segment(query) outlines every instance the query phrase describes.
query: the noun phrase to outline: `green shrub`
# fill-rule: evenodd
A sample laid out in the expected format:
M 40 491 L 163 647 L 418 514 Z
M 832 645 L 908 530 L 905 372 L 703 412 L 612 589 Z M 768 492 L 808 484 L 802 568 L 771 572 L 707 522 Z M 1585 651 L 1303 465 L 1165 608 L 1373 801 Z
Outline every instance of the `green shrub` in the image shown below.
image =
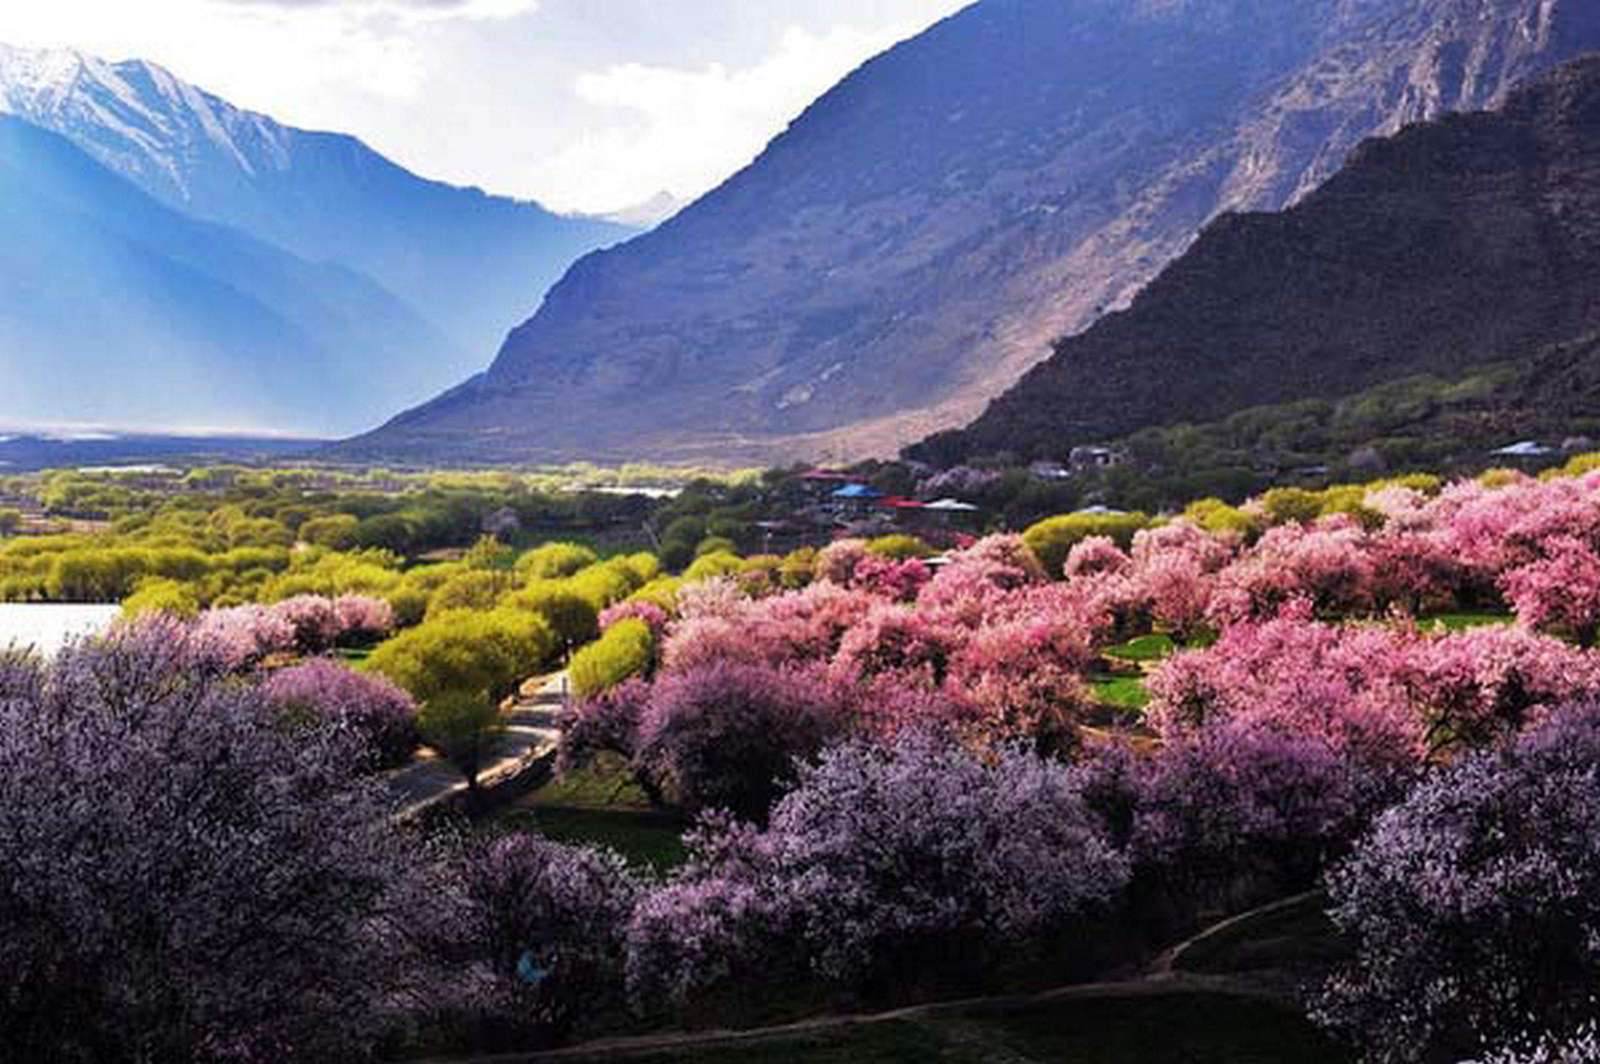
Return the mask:
M 465 778 L 470 792 L 476 792 L 480 768 L 495 739 L 505 726 L 496 701 L 481 691 L 446 690 L 423 702 L 417 716 L 417 728 L 424 742 L 457 768 Z
M 487 612 L 462 610 L 429 617 L 423 624 L 405 631 L 379 646 L 366 661 L 364 667 L 397 683 L 415 697 L 425 701 L 447 691 L 483 691 L 497 701 L 514 691 L 520 682 L 552 664 L 560 644 L 549 623 L 538 613 L 512 609 L 498 609 Z
M 1281 487 L 1269 490 L 1261 498 L 1261 502 L 1272 524 L 1276 525 L 1290 522 L 1309 523 L 1322 514 L 1324 501 L 1322 493 L 1295 487 Z
M 779 579 L 784 587 L 790 589 L 801 589 L 809 585 L 813 579 L 815 570 L 816 548 L 806 546 L 797 549 L 784 556 L 779 571 Z
M 927 558 L 935 553 L 929 545 L 918 537 L 902 533 L 897 533 L 876 538 L 868 542 L 867 550 L 873 554 L 899 561 L 915 558 Z
M 648 552 L 638 552 L 620 559 L 620 563 L 633 573 L 637 580 L 640 588 L 657 579 L 661 575 L 662 569 L 660 562 L 655 555 Z
M 571 590 L 586 600 L 597 613 L 614 603 L 623 600 L 636 589 L 634 574 L 624 566 L 597 563 L 565 581 Z
M 676 612 L 677 592 L 684 582 L 679 578 L 667 576 L 657 578 L 629 596 L 629 601 L 646 601 L 657 605 L 670 615 Z
M 599 639 L 580 650 L 571 660 L 569 672 L 573 693 L 580 698 L 588 698 L 600 693 L 630 677 L 646 673 L 652 666 L 655 650 L 653 633 L 646 623 L 636 618 L 627 618 L 613 624 Z
M 336 514 L 327 516 L 310 518 L 301 525 L 297 535 L 304 542 L 337 550 L 348 549 L 356 544 L 359 519 L 350 514 Z
M 735 554 L 722 552 L 703 555 L 696 559 L 684 574 L 684 579 L 687 583 L 707 580 L 722 576 L 735 575 L 742 571 L 743 561 Z
M 428 593 L 414 586 L 402 585 L 384 597 L 394 611 L 396 626 L 400 628 L 408 628 L 422 622 L 426 615 L 429 599 Z
M 514 588 L 514 579 L 509 573 L 479 569 L 458 573 L 435 590 L 429 598 L 427 613 L 428 617 L 459 610 L 475 610 L 486 611 L 495 608 Z
M 695 557 L 697 558 L 719 553 L 736 554 L 738 549 L 736 543 L 730 538 L 719 536 L 708 536 L 700 541 L 695 548 Z
M 1134 512 L 1125 514 L 1077 513 L 1048 518 L 1033 525 L 1023 533 L 1023 539 L 1052 578 L 1061 578 L 1066 558 L 1072 547 L 1090 536 L 1107 536 L 1125 549 L 1131 544 L 1134 534 L 1150 525 L 1145 513 Z
M 507 605 L 519 609 L 531 610 L 543 616 L 565 647 L 571 648 L 594 639 L 598 633 L 598 611 L 590 600 L 574 588 L 570 580 L 536 579 L 508 597 Z
M 199 612 L 200 603 L 192 586 L 169 578 L 155 577 L 141 580 L 133 594 L 122 601 L 122 616 L 132 618 L 151 613 L 165 613 L 183 617 L 194 617 Z
M 515 569 L 529 579 L 556 579 L 572 576 L 598 562 L 598 557 L 593 550 L 579 544 L 554 541 L 524 553 L 516 560 Z
M 1248 537 L 1259 531 L 1258 523 L 1252 515 L 1217 498 L 1204 498 L 1190 503 L 1183 512 L 1183 517 L 1198 527 L 1213 533 L 1234 533 Z

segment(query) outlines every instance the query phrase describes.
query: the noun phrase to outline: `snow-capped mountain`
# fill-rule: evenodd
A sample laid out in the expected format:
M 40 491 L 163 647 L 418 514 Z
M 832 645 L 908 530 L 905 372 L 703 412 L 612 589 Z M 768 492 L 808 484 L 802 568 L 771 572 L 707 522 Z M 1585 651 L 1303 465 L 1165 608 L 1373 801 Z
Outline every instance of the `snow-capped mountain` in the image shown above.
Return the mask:
M 197 219 L 228 224 L 309 260 L 333 262 L 365 274 L 407 301 L 440 327 L 463 354 L 442 381 L 480 367 L 507 327 L 535 310 L 545 291 L 578 256 L 631 235 L 634 229 L 605 220 L 559 217 L 536 205 L 425 180 L 386 159 L 352 136 L 296 129 L 233 105 L 146 61 L 110 62 L 72 50 L 25 50 L 0 45 L 0 110 L 67 138 L 105 167 L 129 179 L 152 197 Z

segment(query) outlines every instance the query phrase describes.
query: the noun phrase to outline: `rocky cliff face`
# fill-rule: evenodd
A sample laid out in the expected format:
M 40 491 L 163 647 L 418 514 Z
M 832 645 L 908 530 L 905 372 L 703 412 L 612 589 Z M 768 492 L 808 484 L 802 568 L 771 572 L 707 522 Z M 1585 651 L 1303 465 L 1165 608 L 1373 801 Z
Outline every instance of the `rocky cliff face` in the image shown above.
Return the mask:
M 1049 352 L 1049 342 L 1124 304 L 1223 210 L 1283 208 L 1317 186 L 1361 139 L 1446 111 L 1496 103 L 1513 83 L 1600 43 L 1600 7 L 1580 0 L 985 0 L 863 66 L 815 104 L 750 167 L 649 235 L 577 263 L 535 317 L 512 333 L 488 372 L 348 447 L 348 452 L 478 458 L 673 456 L 738 460 L 878 454 L 938 429 L 966 422 Z
M 1518 90 L 1498 112 L 1455 115 L 1362 144 L 1346 168 L 1285 213 L 1225 215 L 1135 300 L 1131 308 L 1058 345 L 1051 359 L 1031 371 L 967 430 L 935 437 L 912 450 L 917 456 L 946 462 L 986 453 L 1057 454 L 1076 443 L 1119 436 L 1148 426 L 1214 420 L 1245 407 L 1311 397 L 1332 397 L 1419 373 L 1450 377 L 1491 362 L 1518 365 L 1513 386 L 1490 404 L 1508 431 L 1515 431 L 1515 410 L 1569 411 L 1593 394 L 1594 337 L 1600 332 L 1600 303 L 1592 297 L 1600 280 L 1600 56 L 1572 62 Z M 1542 413 L 1536 423 L 1558 430 Z

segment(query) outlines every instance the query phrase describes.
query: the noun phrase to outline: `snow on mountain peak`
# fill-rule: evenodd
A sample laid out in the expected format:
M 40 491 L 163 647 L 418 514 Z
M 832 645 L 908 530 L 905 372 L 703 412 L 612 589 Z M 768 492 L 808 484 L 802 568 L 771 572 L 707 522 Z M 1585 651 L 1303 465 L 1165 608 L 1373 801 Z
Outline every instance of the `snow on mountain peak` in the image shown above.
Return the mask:
M 187 201 L 191 171 L 197 166 L 236 168 L 245 178 L 287 166 L 289 130 L 265 116 L 241 110 L 180 79 L 156 64 L 136 59 L 114 63 L 70 49 L 24 49 L 0 44 L 0 113 L 9 113 L 69 138 L 101 162 L 167 199 Z

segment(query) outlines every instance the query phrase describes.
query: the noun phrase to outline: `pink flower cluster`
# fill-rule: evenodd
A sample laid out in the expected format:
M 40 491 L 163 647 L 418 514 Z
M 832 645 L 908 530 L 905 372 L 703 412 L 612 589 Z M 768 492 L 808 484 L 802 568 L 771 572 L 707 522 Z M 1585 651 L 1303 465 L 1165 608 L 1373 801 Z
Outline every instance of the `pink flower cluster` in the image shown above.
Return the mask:
M 274 653 L 295 652 L 317 655 L 341 644 L 359 645 L 376 641 L 394 630 L 395 617 L 387 601 L 349 594 L 334 599 L 306 594 L 268 606 L 253 604 L 209 610 L 201 614 L 194 623 L 196 633 L 215 647 L 217 653 L 235 669 L 245 668 Z

